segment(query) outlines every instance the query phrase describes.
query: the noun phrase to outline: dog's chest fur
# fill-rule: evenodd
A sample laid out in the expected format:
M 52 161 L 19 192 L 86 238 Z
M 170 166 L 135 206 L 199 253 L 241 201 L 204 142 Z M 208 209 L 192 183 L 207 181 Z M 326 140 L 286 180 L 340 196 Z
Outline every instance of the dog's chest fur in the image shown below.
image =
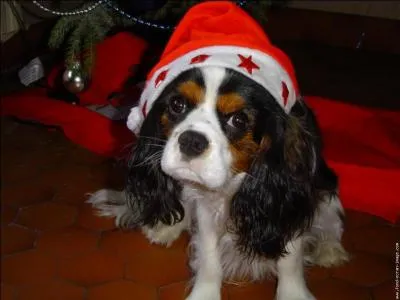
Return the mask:
M 255 280 L 259 280 L 270 274 L 276 274 L 275 270 L 276 266 L 275 261 L 261 257 L 256 257 L 252 259 L 245 254 L 239 251 L 236 241 L 238 237 L 234 232 L 229 216 L 229 208 L 232 197 L 236 191 L 238 182 L 231 184 L 222 191 L 209 191 L 190 185 L 185 185 L 182 195 L 182 200 L 190 217 L 191 249 L 198 249 L 203 245 L 198 245 L 199 241 L 199 222 L 210 222 L 202 218 L 202 214 L 198 210 L 201 205 L 201 212 L 206 212 L 211 218 L 212 224 L 206 224 L 206 227 L 217 231 L 218 239 L 218 247 L 217 254 L 220 258 L 224 278 L 228 281 Z M 198 261 L 196 253 L 192 254 L 190 263 L 193 268 L 198 269 Z

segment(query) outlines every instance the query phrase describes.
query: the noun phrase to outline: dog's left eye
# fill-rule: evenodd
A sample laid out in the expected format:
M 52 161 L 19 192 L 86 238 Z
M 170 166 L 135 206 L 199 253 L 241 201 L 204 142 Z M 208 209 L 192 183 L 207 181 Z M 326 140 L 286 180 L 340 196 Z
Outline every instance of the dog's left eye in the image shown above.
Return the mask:
M 234 114 L 228 119 L 227 124 L 232 127 L 236 128 L 240 130 L 245 130 L 247 127 L 249 120 L 247 115 L 243 112 L 239 112 Z
M 177 97 L 172 97 L 169 101 L 169 109 L 172 114 L 177 115 L 184 113 L 186 111 L 187 105 L 186 101 L 182 97 L 176 96 Z

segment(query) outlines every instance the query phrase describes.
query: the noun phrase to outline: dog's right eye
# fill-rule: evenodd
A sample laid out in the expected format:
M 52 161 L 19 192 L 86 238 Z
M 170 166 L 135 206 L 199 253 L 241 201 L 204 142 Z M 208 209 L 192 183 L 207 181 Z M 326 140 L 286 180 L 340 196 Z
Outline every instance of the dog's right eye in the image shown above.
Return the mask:
M 179 96 L 173 96 L 169 101 L 169 110 L 172 114 L 177 115 L 182 114 L 186 111 L 187 107 L 187 104 L 184 98 Z
M 239 130 L 245 131 L 247 126 L 248 126 L 249 119 L 247 115 L 243 112 L 239 112 L 232 115 L 227 122 L 228 125 Z

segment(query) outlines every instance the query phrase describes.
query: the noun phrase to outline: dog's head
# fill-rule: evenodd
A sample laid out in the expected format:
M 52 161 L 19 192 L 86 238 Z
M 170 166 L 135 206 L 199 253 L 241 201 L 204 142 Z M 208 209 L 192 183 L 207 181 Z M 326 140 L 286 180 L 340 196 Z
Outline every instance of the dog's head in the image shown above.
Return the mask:
M 262 148 L 267 146 L 260 131 L 262 114 L 256 99 L 263 97 L 271 98 L 270 103 L 274 102 L 270 95 L 251 80 L 240 74 L 223 68 L 209 67 L 198 69 L 193 69 L 182 74 L 172 83 L 171 83 L 157 101 L 164 103 L 165 108 L 160 116 L 160 122 L 167 142 L 161 160 L 161 168 L 165 173 L 182 182 L 193 182 L 207 189 L 219 189 L 224 187 L 232 178 L 236 174 L 247 172 L 253 159 Z
M 184 213 L 179 198 L 182 184 L 194 184 L 208 190 L 220 190 L 225 188 L 235 176 L 245 176 L 231 203 L 230 214 L 244 250 L 257 254 L 277 255 L 283 251 L 284 244 L 310 220 L 315 206 L 312 185 L 318 162 L 318 145 L 313 116 L 301 101 L 295 104 L 290 113 L 286 113 L 271 94 L 262 86 L 238 72 L 221 67 L 201 67 L 183 72 L 169 84 L 157 98 L 143 123 L 132 160 L 127 189 L 131 199 L 144 199 L 132 209 L 140 210 L 143 224 L 154 224 L 159 221 L 170 224 L 182 219 Z

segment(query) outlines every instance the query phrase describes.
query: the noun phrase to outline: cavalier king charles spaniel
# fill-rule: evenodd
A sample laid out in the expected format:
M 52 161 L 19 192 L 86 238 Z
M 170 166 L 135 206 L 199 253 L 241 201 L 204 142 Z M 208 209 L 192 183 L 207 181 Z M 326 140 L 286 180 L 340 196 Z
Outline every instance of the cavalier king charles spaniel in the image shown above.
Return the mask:
M 306 286 L 303 267 L 307 265 L 332 266 L 347 261 L 348 256 L 341 244 L 344 211 L 338 196 L 338 180 L 335 174 L 327 165 L 321 153 L 321 137 L 314 114 L 302 99 L 298 99 L 288 114 L 284 111 L 267 89 L 240 73 L 228 68 L 207 66 L 193 68 L 182 73 L 166 86 L 153 105 L 143 124 L 130 161 L 125 191 L 99 190 L 89 200 L 102 216 L 116 217 L 116 224 L 121 227 L 141 229 L 150 242 L 170 246 L 186 229 L 191 235 L 190 247 L 192 251 L 189 263 L 194 274 L 193 288 L 187 300 L 219 300 L 221 284 L 225 280 L 259 280 L 270 273 L 278 277 L 276 296 L 278 300 L 306 300 L 315 299 Z

